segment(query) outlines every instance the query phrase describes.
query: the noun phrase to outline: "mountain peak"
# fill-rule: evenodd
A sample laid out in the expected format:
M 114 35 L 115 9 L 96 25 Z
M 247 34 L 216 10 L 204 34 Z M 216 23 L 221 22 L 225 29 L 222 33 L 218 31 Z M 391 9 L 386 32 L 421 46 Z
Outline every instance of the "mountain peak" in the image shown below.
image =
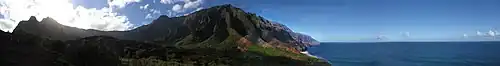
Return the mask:
M 231 4 L 225 4 L 223 5 L 216 6 L 214 7 L 221 8 L 238 8 L 236 7 Z
M 166 15 L 162 15 L 158 18 L 168 18 L 170 17 Z
M 29 22 L 38 21 L 35 16 L 30 16 L 29 21 L 28 19 Z
M 55 20 L 52 18 L 49 17 L 42 19 L 41 23 L 44 24 L 53 24 L 53 26 L 59 26 L 60 24 Z
M 45 18 L 41 20 L 44 21 L 50 21 L 55 22 L 57 21 L 52 18 L 48 17 Z
M 239 11 L 243 11 L 241 8 L 234 6 L 230 4 L 226 4 L 222 5 L 213 7 L 216 8 L 221 8 L 221 11 L 223 9 L 234 10 Z
M 231 13 L 236 12 L 245 12 L 240 8 L 236 7 L 230 4 L 223 4 L 225 5 L 221 5 L 215 6 L 205 9 L 200 10 L 190 14 L 191 15 L 192 14 L 196 14 L 200 12 L 209 12 L 213 14 L 214 13 L 222 13 L 227 12 Z M 201 13 L 204 14 L 206 13 Z M 189 15 L 185 15 L 188 16 L 189 16 Z

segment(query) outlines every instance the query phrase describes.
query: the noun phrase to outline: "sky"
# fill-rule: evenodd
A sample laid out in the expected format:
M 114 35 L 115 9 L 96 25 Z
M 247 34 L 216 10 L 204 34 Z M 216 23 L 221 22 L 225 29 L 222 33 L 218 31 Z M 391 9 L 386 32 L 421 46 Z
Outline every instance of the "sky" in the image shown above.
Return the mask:
M 94 29 L 106 31 L 120 31 L 129 30 L 149 23 L 161 15 L 166 15 L 172 17 L 187 15 L 198 10 L 224 4 L 231 4 L 248 12 L 255 13 L 269 20 L 284 24 L 293 30 L 293 31 L 309 35 L 322 42 L 367 42 L 390 41 L 499 41 L 500 33 L 500 0 L 285 0 L 185 0 L 0 0 L 0 29 L 4 31 L 12 31 L 17 25 L 19 21 L 29 19 L 29 16 L 35 16 L 40 20 L 45 17 L 49 17 L 53 18 L 64 25 L 86 29 Z

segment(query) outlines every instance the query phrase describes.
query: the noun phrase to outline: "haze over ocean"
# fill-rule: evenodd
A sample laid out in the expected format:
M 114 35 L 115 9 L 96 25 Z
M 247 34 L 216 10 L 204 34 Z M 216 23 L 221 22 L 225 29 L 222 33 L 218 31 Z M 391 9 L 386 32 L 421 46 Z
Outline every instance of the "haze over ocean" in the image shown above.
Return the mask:
M 320 45 L 313 47 L 309 49 L 309 53 L 316 55 L 328 60 L 335 66 L 500 66 L 500 52 L 497 50 L 500 50 L 500 42 L 383 42 L 349 43 L 345 43 L 325 42 Z

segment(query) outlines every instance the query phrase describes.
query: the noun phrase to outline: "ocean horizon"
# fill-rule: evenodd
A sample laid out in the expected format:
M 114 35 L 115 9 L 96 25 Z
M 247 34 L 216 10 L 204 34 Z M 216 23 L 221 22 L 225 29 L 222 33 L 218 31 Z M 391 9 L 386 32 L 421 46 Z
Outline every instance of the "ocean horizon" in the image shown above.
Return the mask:
M 313 55 L 317 56 L 329 61 L 334 66 L 500 66 L 500 46 L 500 41 L 480 41 L 458 42 L 446 42 L 442 41 L 440 42 L 322 42 L 320 45 L 309 48 L 308 52 Z

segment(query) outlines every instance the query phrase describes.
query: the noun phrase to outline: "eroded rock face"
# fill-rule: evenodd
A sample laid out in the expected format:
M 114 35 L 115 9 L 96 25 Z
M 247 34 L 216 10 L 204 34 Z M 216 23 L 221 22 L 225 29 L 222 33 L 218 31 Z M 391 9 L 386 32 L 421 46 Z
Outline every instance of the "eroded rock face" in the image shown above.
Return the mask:
M 252 43 L 256 44 L 274 42 L 281 42 L 273 46 L 283 46 L 288 48 L 286 49 L 290 49 L 302 51 L 308 46 L 318 44 L 318 42 L 312 38 L 306 35 L 297 33 L 294 32 L 284 25 L 266 20 L 263 18 L 254 14 L 245 12 L 238 8 L 234 7 L 230 5 L 224 5 L 222 6 L 218 6 L 211 8 L 199 11 L 187 16 L 184 23 L 188 25 L 190 29 L 195 36 L 201 36 L 200 39 L 206 39 L 214 34 L 225 33 L 228 29 L 236 31 L 238 35 L 246 37 Z M 264 41 L 258 41 L 262 39 Z M 227 36 L 222 36 L 223 38 Z

